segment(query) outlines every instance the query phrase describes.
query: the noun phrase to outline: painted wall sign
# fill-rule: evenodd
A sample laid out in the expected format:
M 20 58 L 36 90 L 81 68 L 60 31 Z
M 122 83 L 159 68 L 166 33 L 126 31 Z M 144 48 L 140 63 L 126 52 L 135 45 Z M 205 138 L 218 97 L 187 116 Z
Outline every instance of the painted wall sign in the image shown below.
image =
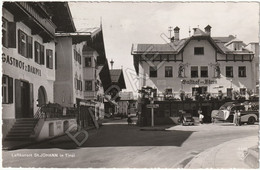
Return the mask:
M 192 79 L 188 80 L 184 80 L 183 79 L 182 84 L 199 84 L 197 85 L 202 84 L 206 84 L 204 85 L 213 84 L 217 84 L 217 80 L 203 79 L 204 80 L 199 79 L 195 80 Z
M 3 52 L 2 57 L 2 62 L 5 63 L 12 65 L 17 68 L 21 69 L 36 75 L 41 76 L 41 70 L 30 65 L 29 64 L 27 65 L 22 61 L 16 59 L 12 57 L 11 58 L 8 54 L 7 57 Z

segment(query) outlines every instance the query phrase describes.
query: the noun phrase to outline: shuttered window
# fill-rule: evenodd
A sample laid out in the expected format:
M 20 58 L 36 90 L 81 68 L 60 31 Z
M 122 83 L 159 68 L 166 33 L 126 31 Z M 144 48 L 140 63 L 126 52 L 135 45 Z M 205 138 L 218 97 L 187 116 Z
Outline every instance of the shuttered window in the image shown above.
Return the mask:
M 49 49 L 46 49 L 46 67 L 52 69 L 53 69 L 53 51 Z
M 10 76 L 3 75 L 2 80 L 2 103 L 7 104 L 13 103 L 13 78 L 9 77 Z
M 10 22 L 3 18 L 2 21 L 2 43 L 4 47 L 9 48 L 16 48 L 16 23 L 14 22 Z
M 19 30 L 18 31 L 18 53 L 25 57 L 27 57 L 27 36 L 23 31 Z

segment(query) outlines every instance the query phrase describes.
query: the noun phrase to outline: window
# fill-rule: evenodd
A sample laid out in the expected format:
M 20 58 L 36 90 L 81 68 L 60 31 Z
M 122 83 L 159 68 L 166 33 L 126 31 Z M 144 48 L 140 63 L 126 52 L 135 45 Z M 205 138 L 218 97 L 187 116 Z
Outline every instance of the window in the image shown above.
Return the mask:
M 206 66 L 201 66 L 200 70 L 201 72 L 201 77 L 208 77 L 208 67 Z
M 11 103 L 13 103 L 13 78 L 9 77 L 5 75 L 3 75 L 2 80 L 2 103 L 6 104 Z
M 194 50 L 194 55 L 204 55 L 204 47 L 195 47 Z
M 86 80 L 85 83 L 85 91 L 92 91 L 92 81 Z
M 232 90 L 234 89 L 231 88 L 227 88 L 227 96 L 228 98 L 232 98 Z
M 26 48 L 27 40 L 27 36 L 23 31 L 19 30 L 18 33 L 18 53 L 25 57 L 27 57 L 27 46 Z
M 53 69 L 53 51 L 49 49 L 46 49 L 46 67 L 52 69 Z
M 85 67 L 91 67 L 91 58 L 90 57 L 86 57 L 85 60 Z
M 7 20 L 3 18 L 2 21 L 2 45 L 7 48 L 16 48 L 16 23 L 14 22 L 10 22 Z
M 172 88 L 168 88 L 165 90 L 166 94 L 172 94 Z
M 77 61 L 77 52 L 74 48 L 74 60 Z
M 226 66 L 226 77 L 233 77 L 233 67 L 231 66 Z
M 2 21 L 2 44 L 4 47 L 8 47 L 8 21 L 4 19 Z
M 198 77 L 198 67 L 196 66 L 191 66 L 191 78 L 195 78 Z
M 77 81 L 77 85 L 76 89 L 82 91 L 82 81 L 80 80 L 75 80 Z
M 238 76 L 241 77 L 246 77 L 246 67 L 244 66 L 239 66 L 238 69 Z
M 240 88 L 240 94 L 242 95 L 246 95 L 246 88 Z
M 152 67 L 151 65 L 150 67 L 150 72 L 149 76 L 152 77 L 157 77 L 157 66 Z
M 165 77 L 173 77 L 172 70 L 172 66 L 165 66 Z

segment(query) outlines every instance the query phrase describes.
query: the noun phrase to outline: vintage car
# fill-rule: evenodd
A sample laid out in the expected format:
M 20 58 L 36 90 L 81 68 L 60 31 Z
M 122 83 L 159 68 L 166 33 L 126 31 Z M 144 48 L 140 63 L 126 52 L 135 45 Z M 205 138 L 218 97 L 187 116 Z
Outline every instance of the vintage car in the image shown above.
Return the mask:
M 234 113 L 235 113 L 235 110 L 239 110 L 241 114 L 240 117 L 240 122 L 241 124 L 245 123 L 250 124 L 254 124 L 257 120 L 258 122 L 258 115 L 259 106 L 258 102 L 246 102 L 242 103 L 232 102 L 227 102 L 218 109 L 220 110 L 213 110 L 211 114 L 212 119 L 223 120 L 223 121 L 227 120 L 232 122 Z
M 183 113 L 182 115 L 181 122 L 183 126 L 188 125 L 194 125 L 194 120 L 191 114 L 189 113 Z

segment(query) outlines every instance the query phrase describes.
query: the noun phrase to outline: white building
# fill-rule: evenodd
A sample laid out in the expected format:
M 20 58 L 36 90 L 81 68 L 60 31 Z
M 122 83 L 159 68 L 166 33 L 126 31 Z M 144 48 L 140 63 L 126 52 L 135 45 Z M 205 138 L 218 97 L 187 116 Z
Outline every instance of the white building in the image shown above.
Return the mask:
M 64 13 L 64 17 L 70 14 L 67 3 L 59 3 L 49 8 L 48 3 L 26 2 L 6 2 L 3 4 L 2 13 L 3 20 L 2 29 L 3 33 L 2 42 L 2 69 L 3 75 L 2 80 L 2 101 L 3 135 L 4 137 L 11 128 L 17 119 L 30 118 L 34 118 L 40 106 L 47 103 L 54 101 L 54 95 L 53 87 L 55 79 L 55 31 L 64 31 L 61 26 L 63 22 L 59 20 L 55 20 L 55 16 L 51 19 L 49 11 L 56 10 L 59 8 L 60 12 Z M 73 29 L 73 25 L 69 22 L 66 23 L 67 29 Z
M 197 91 L 201 94 L 207 92 L 216 95 L 220 89 L 227 96 L 231 97 L 232 91 L 239 91 L 242 95 L 246 95 L 248 90 L 256 91 L 256 80 L 258 79 L 256 74 L 255 67 L 259 61 L 254 59 L 259 55 L 254 53 L 256 52 L 248 49 L 243 42 L 237 38 L 231 35 L 226 37 L 211 37 L 211 28 L 208 24 L 204 32 L 198 28 L 194 28 L 194 32 L 191 37 L 180 39 L 179 34 L 179 29 L 177 26 L 174 30 L 174 37 L 172 37 L 171 42 L 166 44 L 133 44 L 131 52 L 134 58 L 134 63 L 135 69 L 139 77 L 139 87 L 148 86 L 157 88 L 158 94 L 163 93 L 173 93 L 177 97 L 179 97 L 180 90 L 191 96 Z

